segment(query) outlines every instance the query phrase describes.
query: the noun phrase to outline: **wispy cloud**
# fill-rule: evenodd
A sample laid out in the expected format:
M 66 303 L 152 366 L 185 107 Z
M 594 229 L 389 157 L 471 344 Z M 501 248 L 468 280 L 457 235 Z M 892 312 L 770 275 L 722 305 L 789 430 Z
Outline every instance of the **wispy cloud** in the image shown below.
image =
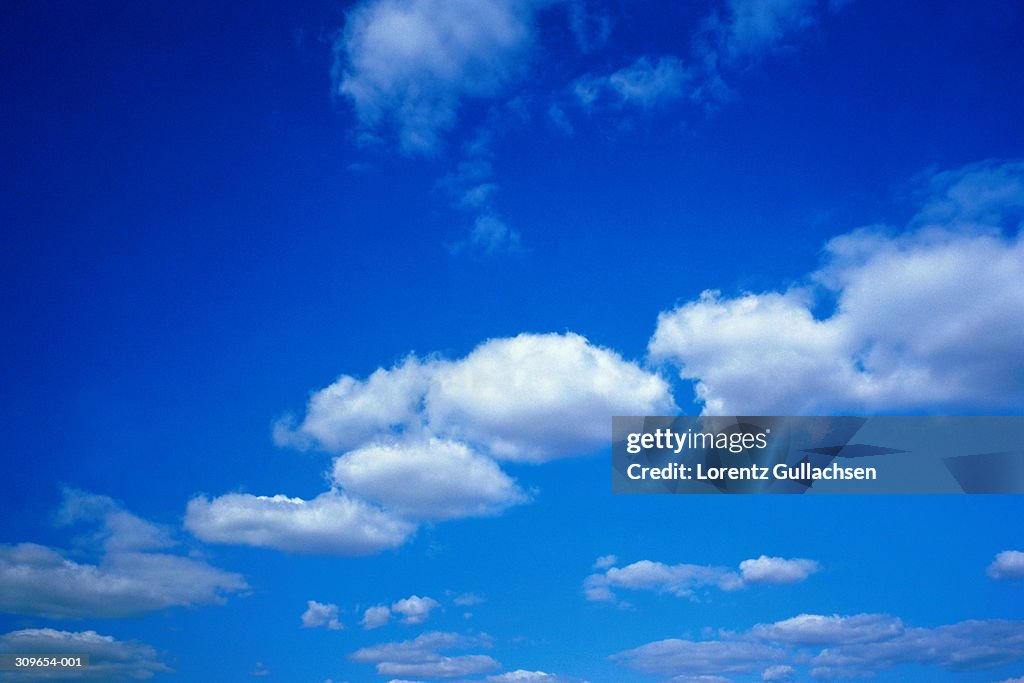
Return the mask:
M 59 519 L 66 524 L 89 524 L 94 531 L 82 538 L 92 553 L 99 546 L 98 558 L 95 564 L 72 559 L 71 553 L 32 543 L 0 546 L 0 611 L 57 618 L 100 618 L 132 616 L 171 607 L 223 603 L 226 595 L 247 589 L 246 581 L 238 574 L 222 571 L 198 559 L 159 551 L 176 545 L 168 531 L 126 511 L 109 498 L 67 488 Z

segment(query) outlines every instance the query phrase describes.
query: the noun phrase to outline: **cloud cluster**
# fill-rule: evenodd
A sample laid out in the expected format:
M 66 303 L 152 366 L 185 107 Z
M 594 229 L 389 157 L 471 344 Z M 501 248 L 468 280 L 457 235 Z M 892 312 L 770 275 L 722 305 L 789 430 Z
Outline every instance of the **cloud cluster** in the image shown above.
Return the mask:
M 393 616 L 398 616 L 403 624 L 412 625 L 423 624 L 429 617 L 431 612 L 441 606 L 439 602 L 432 598 L 414 595 L 396 601 L 389 607 L 385 605 L 378 605 L 367 608 L 361 622 L 366 630 L 370 630 L 384 626 L 390 621 Z
M 159 551 L 175 544 L 167 531 L 124 510 L 109 498 L 66 488 L 59 518 L 62 522 L 91 524 L 92 532 L 85 540 L 100 543 L 102 550 L 95 564 L 71 559 L 68 553 L 33 543 L 0 546 L 0 611 L 56 618 L 117 617 L 132 616 L 169 607 L 222 603 L 226 595 L 247 589 L 246 583 L 240 575 L 220 570 L 194 558 Z
M 815 680 L 830 681 L 873 677 L 875 673 L 905 665 L 935 667 L 947 671 L 966 671 L 990 668 L 1024 661 L 1024 622 L 997 620 L 966 621 L 934 628 L 907 627 L 896 617 L 880 614 L 864 614 L 849 616 L 804 614 L 780 622 L 758 625 L 744 633 L 723 632 L 718 639 L 697 641 L 678 639 L 662 640 L 614 655 L 612 660 L 646 674 L 677 677 L 681 680 L 703 676 L 745 676 L 760 672 L 762 680 L 789 680 L 802 668 Z
M 929 186 L 930 193 L 904 233 L 894 235 L 880 229 L 863 229 L 834 238 L 826 245 L 824 265 L 805 279 L 808 284 L 782 291 L 726 297 L 717 292 L 706 292 L 698 299 L 661 314 L 648 348 L 652 360 L 676 364 L 682 378 L 695 382 L 696 395 L 707 414 L 812 414 L 843 411 L 867 413 L 889 410 L 953 410 L 968 404 L 979 410 L 997 410 L 1022 404 L 1024 393 L 1024 236 L 1004 233 L 1003 226 L 1021 213 L 1024 166 L 1015 163 L 974 165 L 955 173 L 939 174 Z M 824 318 L 815 314 L 817 303 L 833 300 L 832 313 Z
M 92 631 L 74 632 L 45 628 L 19 630 L 0 635 L 0 653 L 20 654 L 31 653 L 71 653 L 89 656 L 89 667 L 72 675 L 75 680 L 147 680 L 157 673 L 172 671 L 159 661 L 155 650 L 149 645 L 134 641 L 123 641 Z M 0 672 L 0 681 L 55 680 L 59 677 L 66 677 L 66 673 L 57 673 L 46 671 L 19 671 L 15 672 Z
M 374 664 L 378 674 L 384 676 L 436 678 L 454 678 L 485 674 L 500 668 L 500 664 L 489 656 L 481 654 L 442 655 L 446 651 L 490 647 L 487 637 L 475 637 L 446 632 L 427 632 L 411 640 L 385 643 L 360 649 L 349 655 L 353 662 Z
M 595 568 L 605 570 L 590 575 L 583 581 L 584 594 L 588 600 L 614 602 L 617 598 L 614 589 L 643 590 L 670 594 L 680 597 L 693 597 L 696 591 L 705 588 L 715 588 L 725 591 L 734 591 L 753 584 L 773 584 L 778 585 L 802 582 L 820 569 L 819 564 L 812 560 L 798 558 L 790 559 L 762 555 L 758 558 L 746 560 L 740 563 L 738 571 L 716 566 L 685 564 L 668 565 L 644 559 L 622 567 L 611 566 L 616 562 L 615 556 L 604 556 L 595 563 Z
M 664 414 L 677 410 L 664 379 L 577 334 L 568 334 L 526 334 L 484 342 L 461 360 L 409 357 L 389 369 L 381 368 L 363 380 L 346 375 L 311 395 L 304 418 L 296 424 L 284 420 L 274 429 L 277 444 L 337 452 L 330 473 L 331 490 L 311 500 L 278 495 L 227 494 L 213 499 L 197 496 L 187 506 L 186 527 L 207 542 L 236 543 L 300 552 L 360 555 L 397 547 L 409 537 L 420 523 L 497 514 L 529 497 L 501 467 L 499 461 L 539 462 L 589 453 L 606 442 L 609 417 L 616 414 Z

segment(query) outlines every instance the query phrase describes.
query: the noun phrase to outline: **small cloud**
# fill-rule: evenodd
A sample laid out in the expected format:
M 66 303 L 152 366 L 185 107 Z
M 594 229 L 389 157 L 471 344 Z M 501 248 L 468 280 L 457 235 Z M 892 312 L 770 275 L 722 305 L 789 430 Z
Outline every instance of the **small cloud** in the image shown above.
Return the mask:
M 987 572 L 990 577 L 997 580 L 1024 580 L 1024 552 L 1012 550 L 1008 550 L 999 553 L 989 566 Z
M 310 599 L 307 603 L 307 610 L 302 614 L 301 619 L 304 628 L 316 628 L 321 627 L 331 630 L 341 630 L 345 627 L 338 621 L 338 607 L 334 604 L 324 604 Z
M 613 554 L 610 554 L 599 557 L 594 563 L 593 568 L 599 570 L 606 569 L 615 565 L 618 560 L 617 556 Z
M 467 607 L 481 604 L 486 600 L 482 597 L 472 593 L 464 593 L 454 598 L 453 602 L 455 605 Z
M 739 564 L 742 580 L 747 584 L 763 583 L 776 585 L 797 583 L 805 580 L 812 574 L 820 570 L 820 566 L 816 561 L 804 559 L 788 559 L 762 555 L 756 559 L 745 560 Z
M 394 602 L 391 607 L 392 612 L 403 615 L 402 623 L 407 624 L 420 624 L 426 621 L 429 617 L 431 611 L 439 607 L 440 603 L 432 598 L 413 595 L 407 598 Z
M 390 621 L 391 615 L 391 611 L 386 605 L 376 605 L 365 610 L 361 623 L 365 630 L 369 630 L 379 628 L 384 626 Z

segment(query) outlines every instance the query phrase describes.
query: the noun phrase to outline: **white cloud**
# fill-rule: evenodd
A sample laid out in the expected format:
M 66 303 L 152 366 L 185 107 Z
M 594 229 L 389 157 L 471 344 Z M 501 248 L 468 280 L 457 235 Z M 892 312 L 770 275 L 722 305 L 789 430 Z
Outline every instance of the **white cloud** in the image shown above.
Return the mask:
M 721 567 L 686 564 L 668 565 L 647 560 L 642 560 L 621 568 L 612 567 L 603 572 L 589 575 L 584 582 L 584 592 L 589 600 L 615 600 L 613 588 L 633 590 L 647 590 L 670 593 L 680 597 L 691 597 L 695 590 L 706 587 L 716 587 L 723 590 L 734 590 L 742 586 L 740 578 L 737 574 Z
M 931 628 L 909 628 L 895 638 L 865 643 L 833 645 L 820 652 L 810 662 L 812 676 L 825 680 L 867 677 L 877 671 L 907 664 L 934 666 L 947 671 L 960 671 L 990 668 L 1024 661 L 1024 623 L 999 620 L 978 620 Z
M 761 680 L 768 682 L 782 682 L 792 680 L 796 672 L 794 667 L 787 665 L 774 665 L 765 669 L 761 675 Z
M 857 644 L 891 639 L 901 635 L 905 629 L 901 620 L 892 616 L 880 614 L 860 614 L 851 616 L 803 614 L 771 624 L 759 624 L 751 630 L 752 635 L 763 640 L 794 646 L 824 646 L 838 644 Z
M 726 591 L 738 590 L 752 584 L 792 584 L 805 580 L 818 569 L 818 564 L 812 560 L 798 559 L 772 558 L 763 555 L 759 558 L 741 561 L 738 572 L 724 567 L 688 564 L 669 565 L 648 560 L 642 560 L 620 568 L 612 566 L 617 562 L 615 556 L 601 557 L 595 565 L 595 569 L 604 569 L 585 578 L 583 586 L 584 594 L 588 600 L 614 602 L 617 598 L 613 589 L 646 590 L 671 594 L 681 597 L 693 597 L 696 590 L 711 587 Z
M 309 501 L 282 495 L 260 496 L 245 494 L 228 494 L 212 499 L 201 496 L 192 499 L 188 504 L 185 521 L 186 527 L 199 538 L 207 542 L 251 545 L 301 553 L 320 553 L 346 555 L 365 555 L 396 547 L 405 541 L 415 528 L 414 524 L 390 515 L 366 503 L 331 490 Z
M 496 458 L 520 461 L 541 461 L 589 452 L 607 441 L 609 419 L 612 415 L 663 414 L 676 410 L 665 380 L 627 361 L 613 351 L 593 345 L 581 335 L 569 334 L 526 334 L 484 342 L 462 360 L 439 365 L 435 380 L 424 399 L 431 429 L 482 446 Z
M 724 297 L 716 292 L 705 292 L 700 299 L 661 314 L 648 348 L 652 359 L 677 364 L 682 378 L 692 380 L 706 414 L 813 414 L 843 411 L 863 413 L 903 409 L 955 410 L 966 404 L 981 410 L 1020 406 L 1024 394 L 1024 237 L 1005 237 L 997 227 L 953 222 L 942 226 L 928 225 L 894 237 L 877 230 L 861 230 L 835 238 L 827 244 L 825 264 L 808 277 L 809 285 L 780 292 Z M 813 311 L 817 296 L 835 298 L 834 310 L 827 318 L 816 317 Z M 961 174 L 959 182 L 977 189 L 982 181 L 970 174 Z M 994 216 L 995 203 L 987 200 L 981 215 Z M 1009 165 L 1001 168 L 1000 183 L 1015 168 Z M 989 168 L 984 177 L 996 176 Z
M 413 154 L 435 151 L 441 134 L 455 125 L 461 100 L 496 96 L 521 74 L 534 39 L 533 18 L 537 3 L 527 0 L 368 0 L 349 12 L 344 30 L 336 44 L 335 80 L 338 92 L 350 100 L 362 125 L 370 131 L 394 127 L 402 150 Z
M 337 605 L 328 603 L 320 603 L 310 599 L 307 603 L 307 609 L 301 616 L 302 624 L 304 628 L 316 628 L 321 627 L 331 630 L 341 630 L 345 628 L 338 618 L 339 610 Z
M 402 623 L 409 624 L 420 624 L 426 621 L 429 617 L 431 611 L 441 606 L 440 603 L 430 597 L 411 596 L 394 602 L 391 607 L 392 612 L 403 616 Z
M 563 678 L 557 675 L 541 671 L 531 671 L 520 669 L 496 675 L 489 676 L 485 679 L 486 683 L 569 683 L 568 679 Z
M 247 589 L 246 583 L 240 575 L 219 570 L 200 560 L 173 554 L 151 551 L 153 547 L 163 548 L 174 543 L 165 530 L 125 511 L 108 498 L 68 489 L 64 493 L 65 502 L 58 519 L 66 523 L 87 522 L 98 525 L 98 530 L 85 539 L 98 543 L 104 548 L 95 564 L 73 560 L 59 550 L 32 543 L 0 546 L 0 611 L 54 618 L 115 617 L 132 616 L 169 607 L 224 603 L 225 595 Z
M 472 593 L 466 593 L 457 596 L 454 598 L 453 603 L 458 606 L 472 606 L 482 604 L 486 600 L 482 597 Z
M 935 173 L 923 179 L 924 187 L 921 192 L 925 198 L 924 204 L 913 220 L 916 225 L 963 223 L 1016 227 L 1024 220 L 1024 160 L 1001 162 L 989 160 L 970 164 L 958 169 Z
M 390 369 L 378 369 L 363 381 L 344 374 L 326 388 L 316 391 L 309 400 L 304 419 L 298 429 L 291 429 L 287 419 L 281 421 L 275 426 L 274 437 L 278 445 L 288 445 L 304 448 L 315 445 L 334 452 L 368 442 L 379 434 L 399 429 L 414 430 L 420 423 L 420 404 L 433 372 L 433 362 L 423 362 L 411 356 Z
M 380 505 L 386 509 L 406 517 L 430 520 L 438 520 L 497 514 L 512 505 L 527 501 L 527 496 L 493 460 L 474 451 L 462 443 L 429 439 L 425 441 L 370 445 L 353 451 L 335 460 L 332 472 L 333 480 L 348 493 Z
M 170 672 L 169 668 L 158 660 L 156 652 L 151 646 L 137 641 L 123 641 L 92 631 L 74 632 L 45 628 L 17 630 L 0 636 L 0 653 L 71 653 L 89 656 L 89 667 L 73 674 L 74 680 L 143 680 L 151 678 L 155 673 Z M 68 678 L 67 672 L 29 671 L 0 672 L 0 680 L 14 681 Z
M 847 617 L 805 614 L 772 624 L 761 624 L 744 633 L 723 631 L 718 639 L 699 641 L 669 639 L 655 642 L 613 656 L 614 660 L 644 673 L 683 677 L 761 673 L 762 680 L 790 680 L 798 674 L 798 667 L 806 667 L 812 678 L 825 681 L 865 678 L 902 665 L 933 667 L 952 672 L 986 669 L 1024 661 L 1024 622 L 999 620 L 977 620 L 930 628 L 905 627 L 899 618 L 882 614 L 864 614 Z
M 745 641 L 693 641 L 678 639 L 665 639 L 614 655 L 612 659 L 628 667 L 646 674 L 668 676 L 698 676 L 748 673 L 785 659 L 788 655 L 784 650 L 761 643 Z
M 470 648 L 489 645 L 485 639 L 444 632 L 427 632 L 412 640 L 386 643 L 357 650 L 349 658 L 356 662 L 374 664 L 379 675 L 388 676 L 438 678 L 455 678 L 489 673 L 501 666 L 492 657 L 478 654 L 456 655 L 441 655 L 441 651 Z
M 1008 550 L 999 553 L 995 558 L 988 568 L 988 575 L 994 579 L 1001 579 L 1024 580 L 1024 552 L 1012 550 Z
M 370 630 L 384 626 L 390 621 L 391 615 L 391 609 L 385 605 L 378 605 L 367 608 L 364 613 L 363 618 L 361 622 L 365 630 Z
M 758 558 L 741 561 L 739 567 L 743 582 L 747 584 L 763 583 L 770 584 L 788 584 L 802 582 L 821 568 L 816 561 L 805 559 L 788 559 L 762 555 Z
M 395 434 L 425 429 L 439 438 L 454 439 L 484 449 L 491 457 L 520 461 L 541 461 L 585 453 L 607 442 L 609 418 L 613 415 L 671 414 L 677 410 L 664 380 L 606 348 L 596 346 L 578 334 L 527 334 L 485 341 L 463 359 L 419 361 L 410 358 L 391 370 L 380 369 L 364 382 L 345 375 L 330 386 L 313 394 L 302 422 L 285 437 L 289 441 L 312 441 L 330 451 L 372 438 L 371 433 Z M 374 407 L 374 398 L 379 393 L 390 398 Z M 374 425 L 375 430 L 361 429 L 361 425 Z

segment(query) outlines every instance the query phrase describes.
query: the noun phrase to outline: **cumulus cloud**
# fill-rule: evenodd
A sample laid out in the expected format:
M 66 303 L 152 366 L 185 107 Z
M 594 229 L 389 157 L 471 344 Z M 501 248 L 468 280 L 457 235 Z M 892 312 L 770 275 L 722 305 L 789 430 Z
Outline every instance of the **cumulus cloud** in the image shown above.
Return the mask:
M 320 603 L 310 599 L 307 603 L 307 609 L 301 616 L 301 620 L 303 628 L 317 628 L 321 627 L 331 630 L 341 630 L 345 627 L 338 619 L 339 609 L 337 605 L 328 603 Z
M 201 496 L 192 499 L 187 506 L 185 525 L 197 537 L 207 542 L 250 545 L 301 553 L 320 553 L 346 555 L 366 555 L 399 546 L 416 529 L 413 523 L 390 515 L 364 502 L 331 490 L 309 501 L 282 495 L 260 496 L 248 494 L 228 494 L 212 499 Z
M 408 359 L 391 370 L 379 369 L 367 381 L 344 376 L 311 397 L 303 420 L 293 430 L 279 430 L 279 438 L 290 443 L 312 442 L 331 451 L 369 438 L 369 431 L 351 430 L 352 423 L 374 425 L 376 433 L 395 435 L 417 430 L 477 446 L 496 459 L 536 462 L 585 453 L 607 441 L 608 418 L 617 414 L 665 414 L 677 410 L 666 381 L 606 348 L 596 346 L 580 335 L 568 334 L 521 334 L 515 337 L 488 340 L 463 358 L 453 361 Z M 374 414 L 372 397 L 378 393 L 391 397 L 390 403 L 379 403 L 379 414 Z M 411 408 L 392 412 L 391 404 Z M 415 375 L 419 381 L 409 381 L 409 375 Z
M 760 558 L 744 560 L 739 566 L 742 579 L 744 583 L 749 584 L 763 583 L 768 584 L 788 584 L 802 582 L 821 568 L 816 561 L 805 559 L 788 559 L 761 555 Z
M 366 609 L 361 622 L 365 630 L 370 630 L 384 626 L 391 620 L 391 611 L 389 607 L 385 605 L 377 605 Z
M 377 444 L 354 450 L 335 460 L 332 472 L 333 480 L 347 492 L 408 517 L 435 520 L 497 514 L 512 505 L 526 501 L 527 496 L 493 460 L 458 442 L 431 439 L 410 443 Z
M 622 567 L 615 567 L 616 560 L 614 556 L 601 557 L 595 565 L 595 569 L 606 569 L 590 575 L 584 581 L 583 590 L 587 600 L 612 602 L 618 599 L 613 589 L 646 590 L 675 595 L 679 597 L 693 597 L 698 589 L 711 587 L 726 591 L 738 590 L 752 584 L 792 584 L 805 580 L 818 569 L 818 563 L 811 560 L 768 557 L 763 555 L 759 558 L 741 561 L 738 572 L 725 567 L 689 564 L 668 565 L 644 559 Z
M 350 655 L 351 661 L 374 664 L 378 675 L 387 676 L 438 678 L 455 678 L 489 673 L 500 667 L 499 663 L 489 656 L 480 654 L 444 655 L 440 652 L 489 646 L 486 639 L 445 632 L 427 632 L 411 640 L 385 643 L 360 649 Z
M 459 361 L 442 364 L 425 399 L 425 410 L 432 429 L 481 446 L 498 459 L 537 462 L 589 452 L 607 441 L 608 419 L 616 414 L 659 414 L 676 409 L 665 381 L 609 349 L 593 345 L 581 335 L 569 334 L 526 334 L 485 342 Z
M 156 550 L 175 544 L 167 531 L 122 509 L 110 498 L 68 489 L 64 493 L 64 503 L 58 517 L 64 523 L 87 523 L 96 528 L 82 540 L 100 543 L 102 549 L 95 564 L 72 559 L 63 551 L 32 543 L 0 545 L 0 611 L 38 615 L 52 618 L 119 617 L 132 616 L 170 607 L 223 603 L 226 595 L 246 589 L 246 583 L 240 575 L 220 570 L 200 560 Z
M 683 379 L 692 380 L 706 414 L 813 414 L 844 411 L 868 413 L 886 410 L 954 410 L 967 404 L 983 410 L 1018 406 L 1024 398 L 1024 243 L 1021 233 L 1007 237 L 999 226 L 961 221 L 964 214 L 996 223 L 998 201 L 984 201 L 984 210 L 961 208 L 970 202 L 960 196 L 952 209 L 943 202 L 966 183 L 975 190 L 993 182 L 1004 188 L 1008 177 L 1022 173 L 1019 163 L 964 171 L 925 207 L 924 215 L 958 216 L 944 225 L 912 221 L 913 229 L 895 237 L 879 229 L 863 229 L 835 238 L 826 245 L 824 266 L 807 277 L 808 285 L 782 291 L 726 297 L 717 292 L 705 292 L 701 298 L 661 314 L 648 348 L 652 359 L 676 364 Z M 822 318 L 814 314 L 816 302 L 822 298 L 835 300 L 832 314 Z M 1007 212 L 1015 206 L 1016 194 L 999 191 L 994 196 L 1010 198 Z
M 534 39 L 533 17 L 539 3 L 528 0 L 366 0 L 348 12 L 346 24 L 335 45 L 336 62 L 334 70 L 336 91 L 350 101 L 362 126 L 369 131 L 395 130 L 401 149 L 409 153 L 428 153 L 436 150 L 440 135 L 455 125 L 460 103 L 466 99 L 497 96 L 521 74 Z
M 1024 580 L 1024 552 L 1012 550 L 1008 550 L 999 553 L 995 558 L 988 568 L 988 574 L 991 578 L 996 579 Z
M 440 606 L 439 602 L 431 598 L 414 595 L 394 602 L 391 607 L 392 613 L 402 614 L 402 623 L 409 624 L 421 624 L 429 618 L 430 612 Z
M 762 681 L 792 680 L 802 667 L 816 680 L 829 681 L 871 677 L 879 672 L 905 665 L 935 667 L 949 672 L 986 669 L 1024 661 L 1024 622 L 997 620 L 966 621 L 932 628 L 906 627 L 900 619 L 889 615 L 867 614 L 848 616 L 804 615 L 771 624 L 760 624 L 744 633 L 725 631 L 716 639 L 699 641 L 668 639 L 649 644 L 614 655 L 612 659 L 643 673 L 678 677 L 682 681 L 695 676 L 752 674 L 760 670 Z
M 275 427 L 275 440 L 281 444 L 341 451 L 332 464 L 332 489 L 311 500 L 278 495 L 227 494 L 213 499 L 199 495 L 187 504 L 186 527 L 204 541 L 253 545 L 300 552 L 352 555 L 369 554 L 401 545 L 421 523 L 460 517 L 494 515 L 529 498 L 495 460 L 538 462 L 584 454 L 606 444 L 609 418 L 617 414 L 663 414 L 677 410 L 666 381 L 657 375 L 578 335 L 568 334 L 526 334 L 484 342 L 461 360 L 409 357 L 390 369 L 379 369 L 364 380 L 345 375 L 312 395 L 302 422 L 283 420 Z
M 0 635 L 0 653 L 20 654 L 31 653 L 71 653 L 89 656 L 89 667 L 74 674 L 75 680 L 147 680 L 157 673 L 172 671 L 167 666 L 159 661 L 155 650 L 147 644 L 135 641 L 122 641 L 90 630 L 75 632 L 45 628 L 19 630 Z M 0 680 L 15 681 L 68 678 L 66 672 L 39 672 L 19 671 L 15 672 L 0 672 Z

